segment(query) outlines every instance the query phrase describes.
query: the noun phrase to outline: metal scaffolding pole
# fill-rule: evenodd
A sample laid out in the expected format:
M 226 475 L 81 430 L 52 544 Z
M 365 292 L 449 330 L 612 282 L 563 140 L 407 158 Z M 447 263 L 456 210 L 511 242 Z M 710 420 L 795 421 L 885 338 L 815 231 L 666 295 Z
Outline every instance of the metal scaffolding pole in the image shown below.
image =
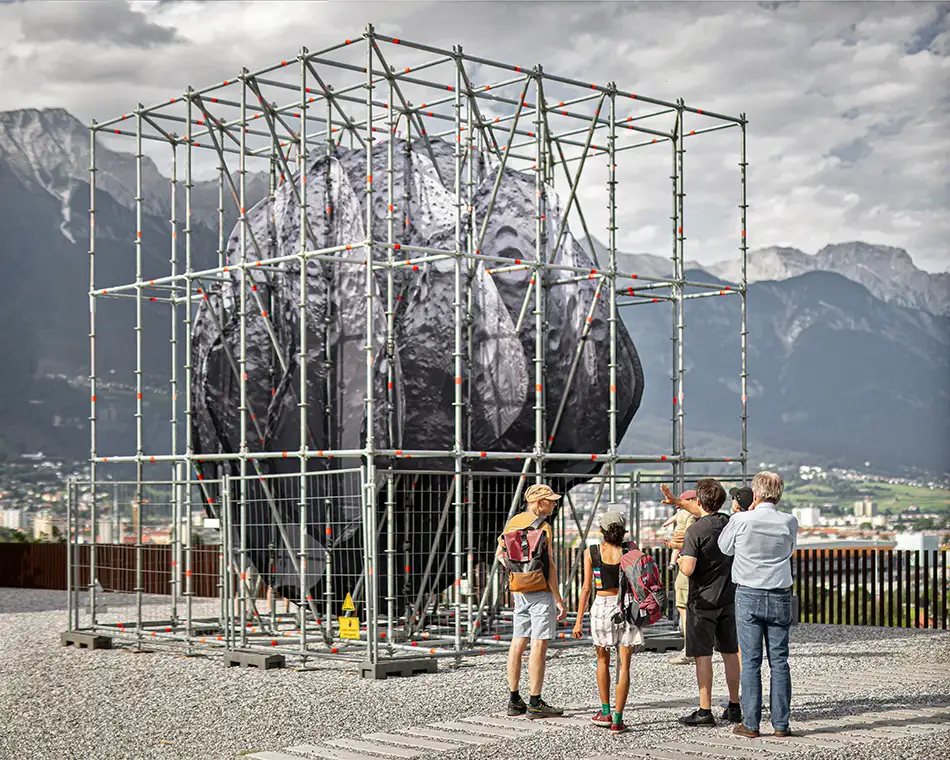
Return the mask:
M 462 363 L 463 351 L 462 332 L 463 328 L 462 287 L 463 244 L 462 237 L 462 147 L 461 139 L 462 127 L 461 96 L 462 82 L 460 68 L 455 67 L 455 91 L 454 106 L 456 127 L 454 157 L 454 244 L 456 254 L 454 260 L 454 296 L 453 300 L 454 322 L 453 364 L 454 370 L 453 425 L 454 473 L 454 502 L 455 516 L 453 533 L 454 553 L 454 595 L 453 604 L 455 619 L 455 646 L 457 653 L 462 651 L 462 610 L 461 587 L 462 565 L 462 535 L 464 492 L 462 479 L 463 467 L 463 370 Z M 456 54 L 461 55 L 462 47 L 456 47 Z
M 90 204 L 89 213 L 90 217 L 89 278 L 89 314 L 90 368 L 89 372 L 90 394 L 90 456 L 91 536 L 89 582 L 89 602 L 92 629 L 96 627 L 96 594 L 97 526 L 98 518 L 96 484 L 97 478 L 97 415 L 96 411 L 97 391 L 96 359 L 97 355 L 96 336 L 95 255 L 96 229 L 96 122 L 92 121 L 90 128 Z
M 609 331 L 609 398 L 608 415 L 609 437 L 609 450 L 608 471 L 610 476 L 608 497 L 611 504 L 617 502 L 616 489 L 617 424 L 617 298 L 616 278 L 617 260 L 616 239 L 617 219 L 616 187 L 617 183 L 615 146 L 616 138 L 616 98 L 615 85 L 611 82 L 609 97 L 608 174 L 608 251 L 609 307 L 608 325 Z
M 741 324 L 740 328 L 741 354 L 740 384 L 741 388 L 741 460 L 743 484 L 747 483 L 748 475 L 748 404 L 747 390 L 748 368 L 747 338 L 748 334 L 747 319 L 747 257 L 748 253 L 747 230 L 747 158 L 746 151 L 747 129 L 744 112 L 741 116 L 740 149 L 740 250 L 741 272 L 740 288 L 741 300 Z
M 366 170 L 366 231 L 367 239 L 365 245 L 366 271 L 366 322 L 365 327 L 366 369 L 365 412 L 366 421 L 365 456 L 366 475 L 363 494 L 365 548 L 364 552 L 367 582 L 366 606 L 368 619 L 367 631 L 368 641 L 367 658 L 370 664 L 378 663 L 378 629 L 376 557 L 375 552 L 377 522 L 376 499 L 374 369 L 374 298 L 375 282 L 373 246 L 373 135 L 372 131 L 374 82 L 372 67 L 375 32 L 372 25 L 367 25 L 365 34 L 366 42 Z
M 308 341 L 307 306 L 309 287 L 308 267 L 309 263 L 303 255 L 308 248 L 307 189 L 307 150 L 306 133 L 307 91 L 307 49 L 303 46 L 300 53 L 300 117 L 298 153 L 298 162 L 300 182 L 299 197 L 300 230 L 299 243 L 301 256 L 299 263 L 300 270 L 299 281 L 300 299 L 298 305 L 299 341 L 298 369 L 299 375 L 299 481 L 299 588 L 298 608 L 301 652 L 305 654 L 307 647 L 307 607 L 312 598 L 308 591 L 307 569 L 308 553 L 308 503 L 308 460 L 306 453 L 309 443 L 307 372 Z M 293 184 L 293 177 L 288 175 L 287 180 Z M 242 190 L 245 179 L 242 171 Z

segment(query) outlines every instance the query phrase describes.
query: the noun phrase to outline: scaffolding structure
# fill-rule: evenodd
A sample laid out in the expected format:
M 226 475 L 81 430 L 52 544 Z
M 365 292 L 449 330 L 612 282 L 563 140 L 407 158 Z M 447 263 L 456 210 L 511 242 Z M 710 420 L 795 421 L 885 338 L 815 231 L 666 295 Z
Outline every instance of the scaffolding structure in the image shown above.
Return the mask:
M 629 466 L 667 467 L 677 489 L 693 478 L 688 466 L 738 464 L 743 483 L 747 476 L 746 227 L 746 120 L 621 89 L 614 83 L 581 82 L 547 72 L 539 65 L 523 67 L 383 35 L 368 25 L 362 36 L 231 78 L 90 126 L 90 331 L 91 528 L 89 546 L 72 545 L 69 629 L 245 651 L 260 647 L 291 656 L 381 660 L 420 653 L 451 657 L 495 651 L 505 637 L 504 589 L 496 565 L 473 552 L 477 504 L 489 495 L 471 464 L 505 463 L 517 483 L 507 513 L 518 510 L 526 483 L 538 479 L 569 490 L 585 481 L 594 498 L 585 520 L 572 501 L 558 513 L 560 539 L 584 546 L 600 505 L 626 505 L 636 526 L 640 489 Z M 329 402 L 309 397 L 307 329 L 301 329 L 295 357 L 299 364 L 299 449 L 290 451 L 252 450 L 248 442 L 261 436 L 247 390 L 247 315 L 262 316 L 277 354 L 282 355 L 251 274 L 293 261 L 300 268 L 299 324 L 307 324 L 308 265 L 311 261 L 365 272 L 365 435 L 361 447 L 317 450 L 309 444 L 307 406 Z M 393 400 L 374 391 L 376 353 L 392 358 L 397 270 L 421 271 L 438 262 L 450 262 L 455 276 L 452 309 L 453 447 L 440 450 L 404 450 L 377 443 L 373 421 L 380 406 L 392 426 Z M 517 330 L 534 317 L 534 446 L 525 451 L 473 450 L 466 394 L 473 338 L 471 293 L 464 292 L 466 269 L 481 264 L 493 272 L 523 271 L 528 278 Z M 162 481 L 173 517 L 171 606 L 168 617 L 152 624 L 142 616 L 142 519 L 136 538 L 136 620 L 104 624 L 96 616 L 102 549 L 96 534 L 108 488 L 102 471 L 114 464 L 135 466 L 130 499 L 142 506 L 149 482 Z M 740 451 L 700 458 L 687 453 L 684 405 L 686 301 L 733 295 L 741 300 Z M 672 312 L 671 451 L 619 453 L 617 353 L 619 309 L 648 304 L 669 304 Z M 742 278 L 729 286 L 685 279 L 686 144 L 705 133 L 738 130 L 738 211 L 736 244 Z M 193 437 L 193 328 L 200 309 L 208 309 L 222 330 L 222 286 L 236 281 L 240 295 L 231 316 L 240 326 L 240 349 L 230 368 L 240 387 L 240 451 L 196 453 Z M 627 151 L 663 150 L 669 149 L 671 276 L 644 276 L 618 268 L 618 162 Z M 398 136 L 431 149 L 437 140 L 452 144 L 454 176 L 442 181 L 454 190 L 454 238 L 448 247 L 424 247 L 400 243 L 400 199 L 393 194 L 394 143 Z M 97 306 L 111 298 L 135 301 L 135 452 L 102 452 L 97 441 Z M 361 518 L 360 561 L 348 581 L 361 605 L 358 641 L 341 638 L 335 573 L 326 557 L 325 602 L 306 592 L 308 508 L 329 493 L 358 502 Z M 97 143 L 105 137 L 135 141 L 135 281 L 105 284 L 96 269 Z M 333 154 L 345 141 L 366 153 L 365 238 L 314 248 L 305 179 L 308 156 Z M 607 451 L 551 451 L 600 296 L 608 300 L 609 404 L 602 412 L 610 435 Z M 300 524 L 273 523 L 289 572 L 301 578 L 294 611 L 266 618 L 256 611 L 249 585 L 247 487 L 253 480 L 270 510 L 281 499 L 293 498 Z M 452 484 L 430 516 L 448 543 L 434 542 L 425 558 L 421 592 L 404 611 L 397 608 L 396 492 L 427 477 L 407 460 L 438 462 L 436 474 Z M 597 282 L 563 397 L 546 397 L 547 288 L 582 280 Z M 144 450 L 143 310 L 166 309 L 170 336 L 168 451 Z M 532 175 L 536 192 L 534 258 L 529 261 L 483 250 L 485 233 L 506 170 Z M 249 165 L 267 165 L 270 197 L 287 182 L 300 211 L 299 251 L 291 255 L 264 256 L 247 221 Z M 606 171 L 607 260 L 588 270 L 554 263 L 572 214 L 583 233 L 576 239 L 599 261 L 581 202 L 586 167 L 602 162 Z M 167 148 L 169 160 L 168 270 L 153 277 L 143 259 L 147 194 L 144 166 L 148 144 Z M 193 508 L 199 506 L 219 521 L 221 568 L 216 615 L 193 615 Z M 208 262 L 196 245 L 193 192 L 201 167 L 214 169 L 218 184 L 217 261 Z M 485 218 L 473 216 L 474 155 L 486 155 L 496 175 Z M 546 188 L 566 187 L 565 214 L 553 241 L 544 238 Z M 226 211 L 235 212 L 240 235 L 239 260 L 227 260 Z M 387 177 L 373 177 L 373 148 L 387 140 Z M 373 235 L 378 194 L 386 207 L 386 239 Z M 567 585 L 577 580 L 563 545 L 559 572 Z M 298 473 L 274 475 L 269 461 L 295 460 Z M 385 300 L 385 325 L 375 324 L 374 299 Z M 564 464 L 591 467 L 583 477 L 564 475 Z M 292 497 L 281 497 L 281 483 L 293 481 Z M 88 620 L 80 621 L 79 607 L 88 606 Z M 541 274 L 559 272 L 547 286 Z M 376 508 L 381 488 L 385 507 Z

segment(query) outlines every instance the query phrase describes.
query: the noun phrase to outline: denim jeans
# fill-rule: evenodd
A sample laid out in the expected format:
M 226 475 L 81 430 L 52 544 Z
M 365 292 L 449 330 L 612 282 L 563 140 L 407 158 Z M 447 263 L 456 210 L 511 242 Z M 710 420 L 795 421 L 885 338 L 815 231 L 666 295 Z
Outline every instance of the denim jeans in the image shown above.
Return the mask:
M 737 631 L 741 655 L 741 701 L 744 726 L 751 730 L 758 730 L 761 722 L 762 702 L 761 669 L 764 642 L 766 655 L 771 669 L 770 694 L 771 723 L 775 730 L 788 730 L 791 693 L 791 679 L 788 661 L 789 649 L 789 632 L 792 621 L 792 609 L 791 590 L 759 590 L 740 586 L 736 590 L 735 602 Z

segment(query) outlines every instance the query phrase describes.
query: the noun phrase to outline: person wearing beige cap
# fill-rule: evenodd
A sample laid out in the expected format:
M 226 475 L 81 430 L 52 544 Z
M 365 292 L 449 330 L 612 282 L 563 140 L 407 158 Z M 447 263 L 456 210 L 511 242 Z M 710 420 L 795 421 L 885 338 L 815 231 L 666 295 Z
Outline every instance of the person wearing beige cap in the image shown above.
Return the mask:
M 545 484 L 535 484 L 526 489 L 524 496 L 526 507 L 524 511 L 515 515 L 508 521 L 496 552 L 499 562 L 510 572 L 512 568 L 506 549 L 506 538 L 519 531 L 526 533 L 533 529 L 542 531 L 547 543 L 547 565 L 546 582 L 540 578 L 542 589 L 513 593 L 514 607 L 512 639 L 508 654 L 507 673 L 510 696 L 507 715 L 526 715 L 530 719 L 562 716 L 564 711 L 546 704 L 541 696 L 546 664 L 546 654 L 549 642 L 556 634 L 557 622 L 566 618 L 566 610 L 559 589 L 553 551 L 553 533 L 547 519 L 553 512 L 561 496 Z M 521 662 L 530 641 L 530 654 L 528 667 L 530 691 L 530 701 L 526 705 L 519 692 Z

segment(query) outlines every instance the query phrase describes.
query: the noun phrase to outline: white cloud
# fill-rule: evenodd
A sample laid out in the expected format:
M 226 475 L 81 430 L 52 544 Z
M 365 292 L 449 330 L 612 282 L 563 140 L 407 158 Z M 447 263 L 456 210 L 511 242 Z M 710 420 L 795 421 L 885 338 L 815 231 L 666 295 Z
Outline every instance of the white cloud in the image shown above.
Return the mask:
M 783 244 L 814 251 L 830 242 L 859 239 L 907 248 L 922 267 L 945 270 L 950 266 L 950 163 L 950 97 L 950 14 L 946 5 L 825 3 L 740 4 L 450 3 L 166 2 L 105 3 L 37 2 L 0 5 L 0 109 L 63 106 L 83 120 L 113 116 L 182 92 L 188 84 L 198 87 L 296 55 L 302 44 L 313 50 L 360 34 L 368 19 L 382 32 L 448 48 L 460 43 L 468 53 L 529 67 L 541 62 L 547 71 L 601 84 L 614 80 L 624 89 L 731 114 L 747 113 L 749 121 L 749 242 L 753 247 Z M 687 142 L 686 167 L 688 256 L 707 262 L 735 254 L 739 240 L 738 189 L 738 130 L 726 130 Z M 621 214 L 618 241 L 622 248 L 669 253 L 669 145 L 656 145 L 623 153 L 618 170 Z M 602 161 L 591 161 L 580 194 L 592 232 L 606 239 L 606 170 Z M 687 129 L 704 126 L 702 117 L 689 116 Z M 670 117 L 655 120 L 658 128 L 670 129 Z M 478 69 L 472 78 L 481 83 L 488 74 Z M 552 84 L 548 97 L 565 97 Z M 361 47 L 349 60 L 360 61 Z

